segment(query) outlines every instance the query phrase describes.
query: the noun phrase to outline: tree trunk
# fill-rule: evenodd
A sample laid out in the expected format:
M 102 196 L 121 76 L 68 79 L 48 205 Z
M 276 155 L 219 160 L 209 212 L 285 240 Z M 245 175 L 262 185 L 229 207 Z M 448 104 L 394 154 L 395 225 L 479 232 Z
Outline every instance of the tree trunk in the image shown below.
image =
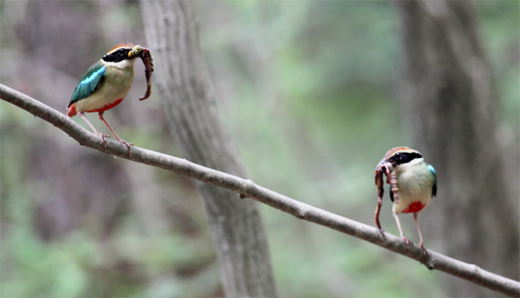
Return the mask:
M 441 252 L 461 260 L 474 263 L 485 269 L 519 280 L 519 243 L 518 194 L 515 188 L 518 182 L 518 158 L 513 154 L 518 154 L 518 143 L 510 144 L 508 149 L 500 142 L 497 95 L 494 89 L 490 67 L 484 55 L 478 34 L 474 3 L 469 1 L 393 1 L 400 15 L 405 64 L 405 81 L 401 96 L 404 117 L 412 127 L 418 150 L 424 154 L 426 160 L 436 168 L 439 180 L 439 194 L 423 217 L 431 232 L 430 240 L 437 239 Z M 449 295 L 472 297 L 497 294 L 460 280 L 447 277 L 445 284 Z M 516 165 L 512 175 L 508 174 L 506 158 L 513 156 L 508 162 Z
M 174 139 L 184 157 L 193 162 L 218 170 L 242 177 L 246 177 L 247 173 L 219 118 L 216 105 L 199 41 L 198 27 L 190 1 L 147 1 L 140 1 L 148 46 L 152 52 L 155 66 L 154 81 L 160 93 Z M 197 189 L 203 201 L 219 263 L 224 291 L 227 297 L 277 297 L 267 242 L 257 203 L 248 199 L 240 199 L 238 194 L 212 185 L 197 183 Z

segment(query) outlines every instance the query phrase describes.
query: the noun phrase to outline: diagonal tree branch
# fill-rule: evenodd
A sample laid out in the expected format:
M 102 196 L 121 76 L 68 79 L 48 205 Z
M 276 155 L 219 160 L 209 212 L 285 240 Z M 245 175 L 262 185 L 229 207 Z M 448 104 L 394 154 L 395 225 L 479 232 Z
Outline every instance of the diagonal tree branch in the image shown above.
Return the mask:
M 99 137 L 84 129 L 62 113 L 26 95 L 4 85 L 0 83 L 0 98 L 15 105 L 52 124 L 62 130 L 82 145 L 112 155 L 164 169 L 211 184 L 237 192 L 237 200 L 239 196 L 253 199 L 300 218 L 341 232 L 369 242 L 416 260 L 424 264 L 431 270 L 436 269 L 472 282 L 493 290 L 515 297 L 520 296 L 520 282 L 506 278 L 482 269 L 475 265 L 466 263 L 429 250 L 429 259 L 422 254 L 422 249 L 413 244 L 408 251 L 401 238 L 386 233 L 384 238 L 376 228 L 375 228 L 300 202 L 263 187 L 257 185 L 252 181 L 195 164 L 186 160 L 133 146 L 131 156 L 129 156 L 127 147 L 119 142 L 108 140 L 106 147 Z

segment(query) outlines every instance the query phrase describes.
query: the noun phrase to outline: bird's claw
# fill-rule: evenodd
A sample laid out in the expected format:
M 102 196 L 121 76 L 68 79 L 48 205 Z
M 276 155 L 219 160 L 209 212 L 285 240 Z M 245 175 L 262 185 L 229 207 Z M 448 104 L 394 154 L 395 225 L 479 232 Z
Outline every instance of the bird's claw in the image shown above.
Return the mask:
M 410 245 L 412 242 L 407 238 L 403 236 L 403 240 L 406 244 L 406 250 L 409 250 Z
M 423 256 L 427 256 L 425 257 L 429 258 L 429 254 L 422 241 L 419 244 L 419 245 L 422 250 L 422 252 Z
M 129 143 L 123 140 L 119 140 L 119 142 L 123 144 L 128 148 L 129 156 L 130 158 L 132 155 L 131 147 L 135 145 L 133 143 Z
M 107 148 L 107 138 L 110 138 L 110 135 L 107 135 L 102 133 L 96 132 L 96 135 L 100 136 L 104 144 L 105 151 Z

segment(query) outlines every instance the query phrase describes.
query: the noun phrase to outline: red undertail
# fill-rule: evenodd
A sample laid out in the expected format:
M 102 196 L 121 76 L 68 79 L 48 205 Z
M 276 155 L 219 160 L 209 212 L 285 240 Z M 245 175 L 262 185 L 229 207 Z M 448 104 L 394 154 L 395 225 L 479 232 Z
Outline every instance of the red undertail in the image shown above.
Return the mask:
M 120 98 L 114 102 L 104 106 L 101 108 L 93 110 L 86 111 L 84 111 L 89 113 L 96 112 L 100 112 L 108 110 L 116 106 L 122 102 L 124 98 Z M 77 111 L 74 103 L 70 105 L 68 110 L 67 112 L 67 116 L 72 117 L 76 115 L 77 113 Z
M 415 201 L 417 202 L 412 202 L 407 208 L 402 211 L 402 213 L 415 213 L 421 211 L 426 205 L 419 201 Z

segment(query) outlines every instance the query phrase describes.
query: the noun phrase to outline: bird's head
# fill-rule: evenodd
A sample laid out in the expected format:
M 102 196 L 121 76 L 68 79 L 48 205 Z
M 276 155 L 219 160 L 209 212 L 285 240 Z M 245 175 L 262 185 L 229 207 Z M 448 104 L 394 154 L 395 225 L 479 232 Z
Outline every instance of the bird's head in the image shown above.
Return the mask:
M 106 54 L 102 58 L 103 64 L 113 67 L 124 69 L 124 68 L 133 67 L 134 61 L 135 63 L 135 58 L 139 57 L 133 49 L 134 45 L 130 43 L 123 43 L 114 47 Z
M 407 165 L 417 164 L 423 161 L 422 155 L 419 151 L 406 147 L 396 147 L 389 150 L 385 155 L 384 160 L 392 164 L 393 168 L 397 170 L 400 166 Z

